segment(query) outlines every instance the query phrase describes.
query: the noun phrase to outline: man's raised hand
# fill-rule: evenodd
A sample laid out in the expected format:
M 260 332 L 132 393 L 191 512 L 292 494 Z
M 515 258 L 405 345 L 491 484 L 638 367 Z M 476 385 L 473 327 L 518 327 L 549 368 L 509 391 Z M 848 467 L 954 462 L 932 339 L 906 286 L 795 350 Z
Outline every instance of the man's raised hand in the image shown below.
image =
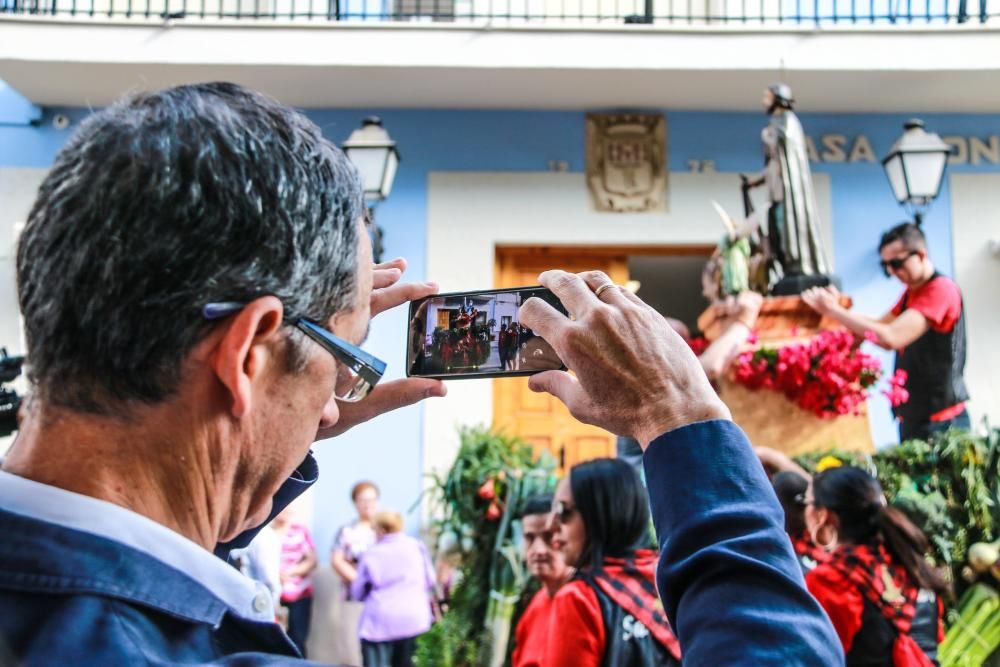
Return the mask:
M 331 428 L 318 430 L 316 441 L 334 437 L 361 423 L 380 415 L 418 402 L 426 398 L 444 396 L 447 391 L 445 385 L 439 380 L 423 378 L 406 378 L 397 380 L 380 382 L 363 400 L 356 403 L 339 402 L 339 419 Z M 405 258 L 398 258 L 390 261 L 374 265 L 373 287 L 370 301 L 371 317 L 399 305 L 437 293 L 439 287 L 434 283 L 400 283 L 407 266 Z
M 665 432 L 688 424 L 709 419 L 730 419 L 729 411 L 719 398 L 690 348 L 662 316 L 631 293 L 617 286 L 603 290 L 599 299 L 594 290 L 612 282 L 605 273 L 598 271 L 573 274 L 562 271 L 547 271 L 539 277 L 541 284 L 553 291 L 574 318 L 568 318 L 540 299 L 528 299 L 520 310 L 521 322 L 544 338 L 556 351 L 573 374 L 561 371 L 549 371 L 532 376 L 528 386 L 533 390 L 551 393 L 565 403 L 573 416 L 583 422 L 599 426 L 617 435 L 633 436 L 645 448 L 651 440 Z

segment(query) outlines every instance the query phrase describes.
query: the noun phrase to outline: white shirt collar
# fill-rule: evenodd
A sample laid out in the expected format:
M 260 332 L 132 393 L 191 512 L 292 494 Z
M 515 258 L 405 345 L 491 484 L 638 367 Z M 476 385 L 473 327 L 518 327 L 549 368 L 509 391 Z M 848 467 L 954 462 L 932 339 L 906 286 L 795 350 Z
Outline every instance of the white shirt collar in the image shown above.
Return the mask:
M 175 569 L 185 573 L 206 588 L 240 617 L 260 621 L 274 621 L 274 608 L 267 587 L 244 576 L 239 571 L 186 537 L 142 515 L 112 503 L 37 482 L 0 470 L 0 506 L 7 511 L 108 539 L 141 551 Z

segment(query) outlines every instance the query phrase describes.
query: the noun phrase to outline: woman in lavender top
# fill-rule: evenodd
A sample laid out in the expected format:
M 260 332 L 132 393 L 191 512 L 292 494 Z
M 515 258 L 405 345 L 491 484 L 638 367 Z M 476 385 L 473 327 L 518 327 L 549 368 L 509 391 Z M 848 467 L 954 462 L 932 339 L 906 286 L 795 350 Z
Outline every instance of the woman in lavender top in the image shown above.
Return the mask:
M 411 667 L 417 637 L 429 629 L 432 621 L 431 595 L 434 588 L 434 572 L 425 546 L 419 540 L 402 533 L 403 519 L 397 512 L 379 512 L 375 518 L 378 542 L 365 553 L 358 568 L 358 575 L 351 586 L 352 597 L 363 600 L 364 604 L 359 626 L 364 667 Z
M 343 594 L 336 616 L 336 624 L 333 630 L 334 642 L 334 662 L 345 665 L 361 665 L 360 645 L 358 639 L 358 622 L 362 609 L 362 603 L 351 598 L 350 592 L 351 584 L 357 577 L 358 563 L 365 551 L 375 543 L 376 537 L 373 519 L 378 510 L 379 488 L 371 481 L 360 481 L 351 489 L 351 497 L 358 515 L 356 520 L 341 527 L 336 536 L 330 557 L 331 566 L 340 578 Z

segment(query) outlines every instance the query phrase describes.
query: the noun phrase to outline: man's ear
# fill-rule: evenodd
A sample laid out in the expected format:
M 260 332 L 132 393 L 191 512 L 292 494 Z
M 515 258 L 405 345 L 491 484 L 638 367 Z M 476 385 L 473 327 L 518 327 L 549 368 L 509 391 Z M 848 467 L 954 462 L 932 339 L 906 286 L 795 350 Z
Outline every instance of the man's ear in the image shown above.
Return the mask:
M 281 355 L 282 350 L 280 332 L 283 320 L 283 306 L 280 300 L 271 295 L 254 300 L 233 316 L 215 349 L 212 364 L 217 377 L 229 392 L 232 401 L 231 412 L 234 417 L 241 418 L 251 410 L 254 381 L 264 374 L 269 363 L 282 362 Z

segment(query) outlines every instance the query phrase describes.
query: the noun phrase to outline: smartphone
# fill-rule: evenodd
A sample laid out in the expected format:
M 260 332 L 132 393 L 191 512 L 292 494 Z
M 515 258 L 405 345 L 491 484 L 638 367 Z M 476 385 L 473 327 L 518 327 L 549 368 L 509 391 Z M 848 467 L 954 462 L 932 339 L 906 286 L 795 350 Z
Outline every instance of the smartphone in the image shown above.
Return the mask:
M 438 294 L 410 303 L 408 326 L 407 376 L 447 379 L 523 376 L 549 370 L 560 370 L 566 368 L 551 346 L 540 337 L 520 323 L 519 311 L 522 303 L 532 297 L 540 298 L 566 315 L 566 310 L 557 297 L 546 287 L 534 286 L 517 288 Z

